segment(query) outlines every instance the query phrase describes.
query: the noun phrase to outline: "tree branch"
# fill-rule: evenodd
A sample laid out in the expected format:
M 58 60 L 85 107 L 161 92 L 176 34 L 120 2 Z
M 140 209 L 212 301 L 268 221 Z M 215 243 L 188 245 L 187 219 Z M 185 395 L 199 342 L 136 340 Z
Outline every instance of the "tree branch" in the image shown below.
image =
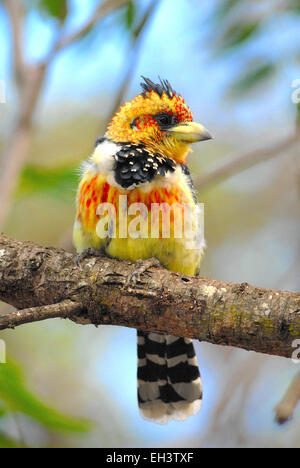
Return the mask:
M 293 380 L 283 398 L 275 408 L 276 416 L 276 421 L 280 424 L 284 423 L 291 419 L 295 408 L 300 400 L 300 371 Z
M 52 318 L 70 318 L 74 315 L 82 312 L 81 306 L 75 302 L 68 300 L 66 300 L 59 303 L 38 307 L 34 307 L 11 313 L 4 316 L 0 318 L 0 330 L 12 328 L 26 323 L 30 323 L 44 320 Z
M 50 62 L 55 55 L 62 50 L 73 44 L 80 39 L 89 31 L 95 26 L 95 24 L 114 11 L 126 4 L 129 0 L 105 0 L 98 5 L 88 19 L 80 28 L 73 32 L 68 35 L 64 35 L 59 38 L 55 44 L 53 49 L 50 53 L 46 61 L 46 62 Z
M 7 216 L 12 198 L 19 179 L 19 174 L 28 156 L 33 136 L 33 126 L 32 122 L 33 116 L 40 93 L 45 78 L 46 70 L 42 65 L 32 66 L 28 65 L 26 73 L 19 90 L 20 102 L 16 123 L 10 137 L 7 142 L 0 161 L 0 197 L 1 201 L 0 208 L 0 226 L 2 226 Z
M 24 59 L 23 42 L 23 11 L 24 3 L 19 0 L 4 0 L 4 4 L 7 10 L 11 25 L 13 44 L 13 58 L 15 77 L 18 86 L 19 98 L 19 103 L 17 113 L 15 120 L 16 122 L 2 155 L 0 162 L 0 227 L 4 225 L 18 180 L 20 172 L 28 156 L 32 141 L 33 129 L 33 118 L 50 63 L 56 56 L 59 51 L 74 43 L 79 39 L 98 22 L 107 15 L 128 2 L 128 0 L 106 0 L 99 3 L 90 17 L 77 31 L 66 36 L 59 36 L 53 48 L 46 58 L 33 65 L 26 63 Z
M 298 130 L 296 133 L 289 136 L 281 141 L 264 148 L 260 148 L 243 154 L 238 154 L 230 157 L 207 173 L 202 176 L 199 176 L 194 179 L 195 186 L 200 190 L 206 189 L 229 178 L 230 177 L 259 163 L 272 158 L 284 152 L 285 153 L 297 143 L 300 144 L 300 133 Z
M 13 59 L 14 71 L 16 82 L 19 87 L 21 82 L 24 78 L 25 72 L 24 53 L 23 46 L 23 32 L 24 10 L 24 4 L 19 0 L 3 0 L 3 3 L 6 9 L 10 22 L 12 34 L 13 53 L 12 55 Z
M 229 345 L 265 353 L 290 357 L 293 351 L 292 344 L 293 340 L 300 336 L 300 294 L 286 291 L 279 291 L 250 286 L 246 283 L 236 284 L 206 279 L 201 277 L 188 277 L 160 268 L 153 268 L 143 274 L 141 280 L 135 285 L 127 282 L 134 267 L 131 263 L 105 257 L 94 257 L 83 260 L 80 267 L 77 266 L 75 255 L 60 249 L 40 247 L 29 242 L 22 242 L 0 235 L 0 299 L 19 309 L 31 308 L 19 313 L 14 313 L 0 318 L 0 328 L 4 329 L 33 321 L 37 321 L 53 317 L 69 318 L 80 324 L 107 324 L 118 325 L 188 337 L 217 344 Z

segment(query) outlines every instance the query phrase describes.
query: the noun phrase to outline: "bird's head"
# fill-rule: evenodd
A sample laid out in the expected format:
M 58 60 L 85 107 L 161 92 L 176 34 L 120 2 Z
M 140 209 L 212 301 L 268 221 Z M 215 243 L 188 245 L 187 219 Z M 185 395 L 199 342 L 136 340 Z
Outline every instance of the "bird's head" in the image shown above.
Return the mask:
M 128 142 L 136 144 L 143 144 L 155 151 L 164 154 L 178 162 L 185 162 L 191 143 L 211 139 L 210 135 L 204 126 L 198 123 L 193 122 L 193 115 L 181 95 L 176 93 L 172 88 L 168 81 L 162 79 L 158 85 L 148 79 L 143 77 L 144 82 L 141 84 L 143 92 L 135 97 L 131 102 L 125 103 L 113 117 L 108 127 L 107 133 L 107 137 L 116 142 Z

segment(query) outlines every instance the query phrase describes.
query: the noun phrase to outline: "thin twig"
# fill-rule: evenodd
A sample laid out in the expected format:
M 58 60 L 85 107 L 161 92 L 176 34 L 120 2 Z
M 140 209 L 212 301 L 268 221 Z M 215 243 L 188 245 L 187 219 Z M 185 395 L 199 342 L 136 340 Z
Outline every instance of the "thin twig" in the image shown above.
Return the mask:
M 88 19 L 80 28 L 73 32 L 68 35 L 62 35 L 56 42 L 46 61 L 49 63 L 54 57 L 57 53 L 73 44 L 80 39 L 95 26 L 95 24 L 99 22 L 109 14 L 126 4 L 129 0 L 107 0 L 98 4 L 98 5 Z
M 21 310 L 0 317 L 0 330 L 11 328 L 27 323 L 44 320 L 52 318 L 69 318 L 73 315 L 80 314 L 83 308 L 82 305 L 67 299 L 59 303 L 37 307 L 34 307 Z
M 294 410 L 298 403 L 300 399 L 300 371 L 293 380 L 285 394 L 283 398 L 275 408 L 276 417 L 275 415 L 276 420 L 279 424 L 283 424 L 292 418 Z
M 14 71 L 17 84 L 19 85 L 24 78 L 25 71 L 24 54 L 23 28 L 24 24 L 24 5 L 22 1 L 18 0 L 2 0 L 5 7 L 10 21 L 12 33 L 13 54 L 12 55 L 13 57 Z
M 200 190 L 204 190 L 225 180 L 234 175 L 259 163 L 272 158 L 284 152 L 285 153 L 294 145 L 300 142 L 300 137 L 299 132 L 288 137 L 281 141 L 264 148 L 257 149 L 243 154 L 238 153 L 238 154 L 231 157 L 207 173 L 202 176 L 199 176 L 194 179 L 195 186 Z

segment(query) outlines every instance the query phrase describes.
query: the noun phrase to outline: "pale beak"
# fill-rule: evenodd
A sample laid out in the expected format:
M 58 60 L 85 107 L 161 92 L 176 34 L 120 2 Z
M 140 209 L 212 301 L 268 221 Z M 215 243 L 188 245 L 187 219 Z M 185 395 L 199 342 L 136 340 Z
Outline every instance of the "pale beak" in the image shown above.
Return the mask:
M 208 140 L 213 138 L 208 131 L 204 126 L 198 123 L 194 122 L 188 122 L 184 123 L 181 123 L 172 127 L 167 130 L 179 140 L 184 141 L 190 143 Z

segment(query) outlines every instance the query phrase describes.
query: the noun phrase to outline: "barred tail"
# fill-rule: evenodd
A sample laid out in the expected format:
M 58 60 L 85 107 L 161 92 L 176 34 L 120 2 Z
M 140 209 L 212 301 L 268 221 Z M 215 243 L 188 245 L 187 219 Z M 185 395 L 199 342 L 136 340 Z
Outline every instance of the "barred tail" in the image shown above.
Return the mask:
M 173 419 L 178 420 L 183 420 L 199 411 L 201 406 L 202 390 L 200 375 L 192 341 L 186 338 L 179 338 L 174 336 L 155 333 L 145 333 L 138 330 L 138 401 L 140 410 L 143 417 L 161 424 L 164 424 Z

